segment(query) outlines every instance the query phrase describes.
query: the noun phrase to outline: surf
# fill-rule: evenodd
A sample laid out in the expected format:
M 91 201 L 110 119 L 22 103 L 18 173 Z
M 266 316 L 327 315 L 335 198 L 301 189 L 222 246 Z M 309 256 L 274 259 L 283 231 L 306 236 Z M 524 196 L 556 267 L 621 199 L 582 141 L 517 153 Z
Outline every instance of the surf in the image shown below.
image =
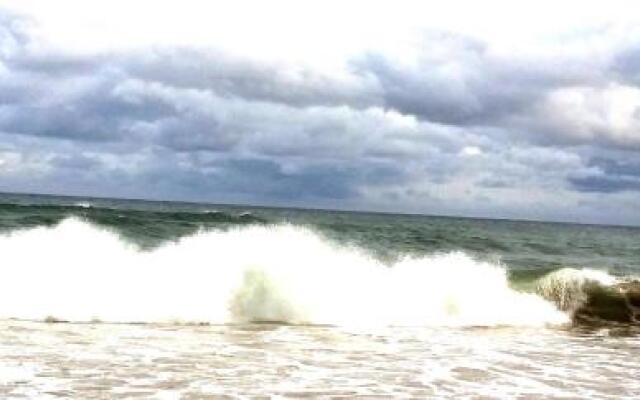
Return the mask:
M 536 282 L 536 291 L 543 297 L 555 303 L 562 310 L 570 314 L 574 322 L 581 324 L 600 324 L 614 322 L 635 324 L 640 323 L 640 281 L 635 277 L 615 277 L 604 271 L 585 268 L 562 268 L 548 274 Z
M 323 324 L 343 326 L 536 326 L 567 323 L 570 317 L 551 302 L 536 294 L 520 292 L 510 287 L 505 268 L 498 264 L 479 261 L 462 252 L 451 252 L 418 257 L 403 257 L 388 266 L 360 248 L 333 242 L 310 229 L 293 225 L 260 225 L 203 231 L 146 251 L 122 239 L 117 233 L 77 218 L 67 218 L 55 226 L 32 228 L 1 235 L 2 279 L 0 294 L 0 317 L 36 320 L 91 321 L 134 323 L 141 322 L 203 323 L 221 324 L 269 321 L 294 324 Z

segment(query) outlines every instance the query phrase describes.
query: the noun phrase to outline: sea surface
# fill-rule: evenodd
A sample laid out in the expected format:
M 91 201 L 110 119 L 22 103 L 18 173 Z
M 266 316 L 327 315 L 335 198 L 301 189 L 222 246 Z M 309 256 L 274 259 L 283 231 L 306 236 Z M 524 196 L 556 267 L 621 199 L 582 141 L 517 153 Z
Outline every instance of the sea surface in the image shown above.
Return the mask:
M 80 398 L 84 399 L 137 398 L 163 399 L 240 398 L 409 398 L 640 399 L 640 228 L 444 217 L 14 194 L 0 194 L 0 398 Z

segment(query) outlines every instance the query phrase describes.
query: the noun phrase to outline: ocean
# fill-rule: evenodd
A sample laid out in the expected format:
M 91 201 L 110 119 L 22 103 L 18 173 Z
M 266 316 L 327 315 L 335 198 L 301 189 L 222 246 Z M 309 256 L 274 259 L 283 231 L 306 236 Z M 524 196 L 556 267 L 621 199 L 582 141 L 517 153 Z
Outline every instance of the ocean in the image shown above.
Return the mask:
M 0 295 L 0 398 L 188 398 L 519 398 L 526 399 L 639 398 L 640 389 L 640 228 L 632 227 L 241 206 L 14 194 L 0 194 L 0 249 L 2 272 Z

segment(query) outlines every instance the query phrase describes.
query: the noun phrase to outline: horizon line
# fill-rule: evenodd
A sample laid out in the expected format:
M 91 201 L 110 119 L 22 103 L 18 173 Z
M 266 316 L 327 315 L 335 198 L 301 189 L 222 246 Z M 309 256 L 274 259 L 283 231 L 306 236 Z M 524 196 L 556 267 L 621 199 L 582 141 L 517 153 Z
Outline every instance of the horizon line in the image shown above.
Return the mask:
M 245 203 L 219 203 L 208 201 L 184 200 L 128 197 L 111 197 L 91 195 L 83 195 L 69 194 L 16 192 L 0 190 L 0 195 L 35 196 L 106 200 L 166 203 L 221 206 L 262 208 L 269 209 L 288 209 L 304 211 L 317 211 L 347 213 L 390 215 L 435 218 L 468 219 L 473 220 L 504 221 L 534 223 L 591 226 L 640 229 L 640 225 L 615 223 L 598 223 L 574 221 L 562 220 L 549 220 L 529 218 L 492 217 L 482 216 L 443 214 L 433 214 L 414 212 L 367 210 L 314 207 L 257 204 Z

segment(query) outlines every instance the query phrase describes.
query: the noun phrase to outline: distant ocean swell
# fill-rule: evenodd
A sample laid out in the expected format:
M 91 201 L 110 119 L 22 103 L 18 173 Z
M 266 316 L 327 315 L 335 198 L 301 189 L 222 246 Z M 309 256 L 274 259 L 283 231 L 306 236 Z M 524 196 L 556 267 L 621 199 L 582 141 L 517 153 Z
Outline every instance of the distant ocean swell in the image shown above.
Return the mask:
M 31 204 L 25 205 L 6 203 L 0 203 L 0 212 L 15 213 L 15 226 L 18 227 L 47 225 L 51 226 L 59 223 L 66 217 L 75 217 L 104 226 L 125 226 L 131 224 L 142 224 L 156 221 L 180 223 L 203 223 L 234 224 L 241 225 L 266 223 L 267 221 L 248 212 L 234 214 L 216 210 L 199 212 L 179 211 L 160 211 L 121 209 L 105 207 L 97 207 L 83 202 L 71 205 L 41 204 Z
M 634 286 L 626 286 L 603 272 L 568 269 L 553 272 L 537 282 L 538 293 L 527 293 L 513 289 L 506 269 L 497 264 L 478 261 L 459 251 L 419 257 L 404 257 L 388 266 L 359 248 L 339 245 L 308 229 L 290 225 L 251 225 L 224 230 L 202 231 L 147 251 L 124 241 L 115 233 L 73 216 L 53 225 L 13 231 L 0 235 L 0 252 L 2 259 L 2 276 L 0 292 L 0 317 L 40 320 L 131 322 L 227 323 L 268 322 L 349 326 L 530 326 L 555 325 L 598 318 L 616 308 L 616 321 L 635 322 Z M 593 303 L 596 297 L 607 301 Z M 256 218 L 248 214 L 237 218 Z

